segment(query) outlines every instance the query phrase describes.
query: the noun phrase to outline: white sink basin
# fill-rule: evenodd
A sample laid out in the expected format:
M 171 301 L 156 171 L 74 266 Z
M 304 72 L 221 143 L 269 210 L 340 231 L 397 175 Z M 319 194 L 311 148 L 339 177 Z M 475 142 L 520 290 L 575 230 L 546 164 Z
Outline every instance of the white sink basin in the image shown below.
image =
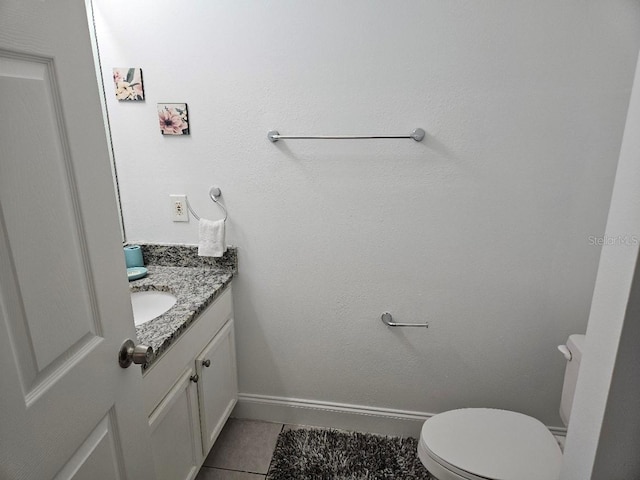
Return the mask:
M 168 292 L 160 291 L 140 291 L 131 293 L 131 301 L 133 309 L 133 313 L 135 326 L 141 325 L 161 315 L 170 309 L 176 303 L 177 299 L 174 295 Z

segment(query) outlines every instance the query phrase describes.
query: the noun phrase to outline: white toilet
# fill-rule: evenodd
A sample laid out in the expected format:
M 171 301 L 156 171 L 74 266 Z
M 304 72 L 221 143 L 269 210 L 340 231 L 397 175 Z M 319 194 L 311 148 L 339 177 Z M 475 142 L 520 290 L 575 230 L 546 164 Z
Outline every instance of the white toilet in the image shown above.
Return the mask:
M 444 412 L 428 419 L 423 426 L 418 447 L 418 456 L 429 472 L 439 480 L 558 480 L 562 461 L 562 452 L 555 438 L 542 422 L 526 415 L 505 410 L 478 408 L 467 408 Z M 573 400 L 585 335 L 570 335 L 566 347 L 559 347 L 568 359 L 564 380 L 560 409 L 561 420 L 567 425 Z

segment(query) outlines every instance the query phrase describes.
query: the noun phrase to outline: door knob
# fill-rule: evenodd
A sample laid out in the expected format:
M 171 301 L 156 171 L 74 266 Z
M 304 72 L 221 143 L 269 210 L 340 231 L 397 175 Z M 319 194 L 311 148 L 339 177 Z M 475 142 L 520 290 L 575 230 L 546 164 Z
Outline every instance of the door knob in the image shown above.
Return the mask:
M 202 365 L 205 367 L 210 367 L 211 364 L 211 360 L 210 359 L 206 359 L 202 361 Z
M 118 360 L 121 367 L 125 368 L 129 367 L 132 363 L 139 364 L 143 364 L 147 363 L 152 359 L 153 353 L 153 348 L 145 345 L 135 345 L 131 339 L 127 339 L 122 345 L 118 354 Z

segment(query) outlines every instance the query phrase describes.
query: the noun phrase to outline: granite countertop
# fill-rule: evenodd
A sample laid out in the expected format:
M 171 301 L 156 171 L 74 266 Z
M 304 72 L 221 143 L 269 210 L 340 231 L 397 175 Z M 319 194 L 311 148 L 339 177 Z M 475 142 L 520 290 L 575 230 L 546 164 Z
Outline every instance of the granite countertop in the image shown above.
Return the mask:
M 131 281 L 129 285 L 132 292 L 153 290 L 170 292 L 177 297 L 176 304 L 163 314 L 156 318 L 136 327 L 138 342 L 152 347 L 154 352 L 152 360 L 143 366 L 144 371 L 158 359 L 181 334 L 190 326 L 200 313 L 218 298 L 230 283 L 237 269 L 235 265 L 231 268 L 226 265 L 200 265 L 189 262 L 167 262 L 159 261 L 146 251 L 150 246 L 142 246 L 146 261 L 148 257 L 160 263 L 181 263 L 189 266 L 161 265 L 147 264 L 148 275 L 143 278 Z

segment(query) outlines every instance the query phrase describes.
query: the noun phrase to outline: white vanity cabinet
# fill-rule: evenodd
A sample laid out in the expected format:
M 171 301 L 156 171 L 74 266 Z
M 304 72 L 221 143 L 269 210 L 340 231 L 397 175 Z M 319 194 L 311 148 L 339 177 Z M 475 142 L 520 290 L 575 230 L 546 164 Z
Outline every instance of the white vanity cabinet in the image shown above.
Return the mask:
M 194 373 L 193 369 L 188 369 L 149 417 L 149 422 L 151 434 L 151 448 L 156 474 L 156 480 L 191 480 L 195 477 L 203 460 L 201 445 L 198 409 L 197 388 L 190 378 Z
M 143 376 L 145 407 L 148 415 L 151 434 L 151 447 L 158 480 L 192 480 L 196 475 L 237 401 L 237 381 L 231 289 L 229 286 L 216 301 L 208 307 L 150 368 Z
M 237 383 L 235 355 L 234 330 L 233 320 L 231 318 L 196 359 L 196 371 L 199 378 L 198 383 L 198 397 L 200 409 L 200 420 L 203 454 L 207 454 L 213 445 L 237 401 Z

